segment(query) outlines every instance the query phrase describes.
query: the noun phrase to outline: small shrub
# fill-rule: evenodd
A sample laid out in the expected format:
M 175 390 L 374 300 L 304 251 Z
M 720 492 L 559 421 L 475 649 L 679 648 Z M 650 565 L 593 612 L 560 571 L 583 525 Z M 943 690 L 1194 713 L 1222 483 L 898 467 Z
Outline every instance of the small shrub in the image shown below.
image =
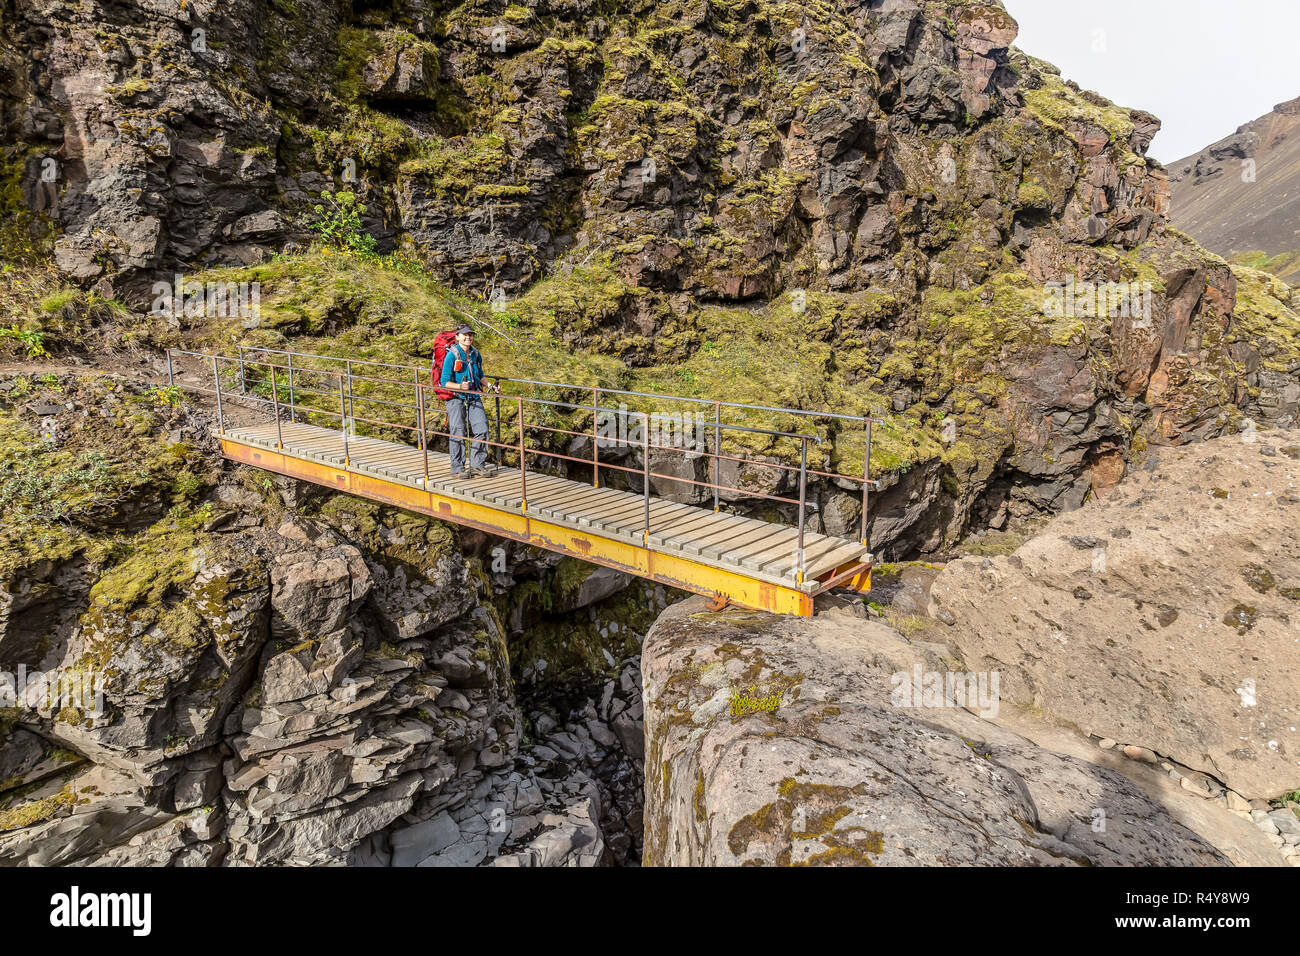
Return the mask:
M 0 327 L 0 339 L 7 339 L 16 341 L 25 348 L 28 357 L 33 358 L 45 357 L 47 353 L 43 345 L 44 335 L 40 330 L 23 329 L 14 326 L 7 328 Z
M 322 195 L 324 202 L 313 207 L 317 218 L 308 227 L 320 236 L 322 240 L 331 245 L 366 258 L 375 258 L 376 240 L 362 228 L 360 212 L 364 208 L 357 196 L 349 190 L 341 190 L 336 194 L 327 189 Z

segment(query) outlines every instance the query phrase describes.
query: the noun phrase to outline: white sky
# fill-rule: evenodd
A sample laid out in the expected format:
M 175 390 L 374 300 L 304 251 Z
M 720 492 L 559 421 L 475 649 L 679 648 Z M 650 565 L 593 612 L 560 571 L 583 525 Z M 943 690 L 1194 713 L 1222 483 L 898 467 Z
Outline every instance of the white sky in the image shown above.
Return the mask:
M 1164 123 L 1148 153 L 1168 164 L 1231 134 L 1237 127 L 1270 111 L 1275 104 L 1300 96 L 1300 0 L 1002 0 L 1021 28 L 1015 44 L 1026 52 L 1056 64 L 1063 76 L 1124 106 L 1147 109 Z

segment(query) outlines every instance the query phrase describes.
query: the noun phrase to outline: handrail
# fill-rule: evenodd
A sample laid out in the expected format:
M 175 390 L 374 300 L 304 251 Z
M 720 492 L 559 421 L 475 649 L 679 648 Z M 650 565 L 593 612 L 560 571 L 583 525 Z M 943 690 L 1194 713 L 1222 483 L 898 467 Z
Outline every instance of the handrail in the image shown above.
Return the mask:
M 484 375 L 495 381 L 557 388 L 574 389 L 598 388 L 602 393 L 635 397 L 656 398 L 731 408 L 783 413 L 806 417 L 831 419 L 860 423 L 864 421 L 864 416 L 794 408 L 785 406 L 771 406 L 732 402 L 663 393 L 641 392 L 602 386 L 583 385 L 575 383 L 562 383 L 492 375 Z M 316 353 L 308 353 L 264 347 L 238 346 L 240 350 L 274 353 L 334 361 L 345 361 L 357 364 L 417 371 L 423 373 L 429 367 L 396 364 Z M 884 419 L 871 417 L 872 424 L 885 424 Z
M 455 390 L 459 396 L 494 397 L 496 438 L 472 439 L 475 445 L 493 449 L 496 462 L 500 465 L 503 451 L 512 451 L 518 458 L 522 509 L 527 511 L 527 457 L 569 462 L 592 468 L 592 486 L 599 487 L 600 469 L 628 475 L 640 474 L 644 504 L 643 536 L 648 546 L 650 529 L 650 481 L 656 479 L 712 490 L 715 512 L 721 511 L 720 492 L 796 505 L 798 512 L 797 580 L 803 582 L 806 513 L 819 507 L 808 502 L 807 483 L 809 475 L 859 482 L 862 488 L 861 543 L 867 544 L 869 488 L 880 484 L 870 477 L 872 426 L 882 420 L 868 417 L 634 391 L 589 385 L 573 385 L 499 376 L 484 376 L 497 384 L 490 390 Z M 430 437 L 459 441 L 471 440 L 464 436 L 430 427 L 426 390 L 441 390 L 426 367 L 240 345 L 236 356 L 179 349 L 166 350 L 168 385 L 177 385 L 172 356 L 192 357 L 210 366 L 214 388 L 180 382 L 185 388 L 216 396 L 219 434 L 225 435 L 224 398 L 268 406 L 275 419 L 277 447 L 283 448 L 282 416 L 286 410 L 291 421 L 314 414 L 337 420 L 344 437 L 345 469 L 352 465 L 348 438 L 360 423 L 417 433 L 417 447 L 424 456 L 424 482 L 428 486 L 428 446 Z M 865 434 L 864 471 L 862 477 L 808 468 L 808 444 L 825 442 L 821 435 L 762 428 L 721 421 L 722 408 L 761 411 L 862 423 Z M 601 394 L 666 399 L 714 406 L 713 422 L 694 416 L 690 422 L 692 429 L 713 430 L 712 450 L 702 438 L 692 438 L 690 445 L 663 445 L 650 441 L 651 423 L 677 422 L 682 436 L 685 422 L 680 412 L 675 415 L 601 407 Z M 719 469 L 722 462 L 750 463 L 786 474 L 798 471 L 798 498 L 769 493 L 722 484 Z M 619 415 L 620 423 L 640 419 L 639 468 L 601 460 L 599 422 L 602 411 Z M 747 458 L 723 453 L 723 434 L 734 431 L 800 442 L 800 460 L 797 466 L 777 460 Z M 712 481 L 656 472 L 650 465 L 651 452 L 673 452 L 712 461 Z M 592 432 L 580 431 L 525 420 L 524 405 L 592 413 Z M 530 447 L 525 433 L 529 430 L 592 440 L 592 458 L 580 458 L 540 446 Z M 590 404 L 501 392 L 500 383 L 592 391 Z M 357 384 L 413 389 L 415 402 L 409 403 L 357 393 Z M 413 413 L 412 424 L 356 414 L 356 402 Z M 501 399 L 515 403 L 516 441 L 502 440 Z M 409 380 L 354 373 L 353 365 L 402 370 L 415 373 Z M 238 367 L 238 393 L 222 389 L 221 364 Z M 293 362 L 294 357 L 343 363 L 344 369 L 320 369 Z M 337 394 L 337 411 L 302 404 L 303 396 L 330 399 Z M 333 379 L 336 387 L 326 391 L 303 382 L 314 374 Z M 248 353 L 285 357 L 285 363 L 249 357 Z M 281 371 L 288 386 L 287 403 L 280 396 Z M 269 383 L 270 400 L 256 394 L 254 390 Z M 250 383 L 250 371 L 262 374 L 262 381 Z M 619 442 L 632 447 L 620 431 Z

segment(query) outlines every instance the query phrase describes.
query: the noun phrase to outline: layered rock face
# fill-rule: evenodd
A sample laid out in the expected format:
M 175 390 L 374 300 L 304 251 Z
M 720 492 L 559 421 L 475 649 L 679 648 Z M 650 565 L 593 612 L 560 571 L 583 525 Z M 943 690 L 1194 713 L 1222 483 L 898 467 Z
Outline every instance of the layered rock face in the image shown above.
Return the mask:
M 643 657 L 646 716 L 646 865 L 1227 865 L 1227 857 L 1120 773 L 1037 746 L 975 713 L 996 703 L 971 693 L 965 710 L 941 690 L 933 696 L 924 691 L 922 673 L 944 671 L 943 645 L 911 643 L 886 626 L 849 615 L 796 619 L 738 610 L 711 613 L 694 597 L 669 609 L 648 636 Z
M 460 288 L 498 301 L 557 355 L 583 349 L 634 369 L 665 367 L 701 393 L 888 417 L 876 443 L 881 489 L 871 538 L 888 557 L 940 549 L 969 529 L 1074 506 L 1124 473 L 1133 443 L 1181 443 L 1231 430 L 1243 418 L 1289 424 L 1300 414 L 1300 325 L 1285 287 L 1254 282 L 1243 292 L 1229 267 L 1168 227 L 1168 177 L 1145 153 L 1159 121 L 1079 89 L 1013 45 L 1017 26 L 997 2 L 712 3 L 634 4 L 608 11 L 582 3 L 466 4 L 448 10 L 400 0 L 354 10 L 323 1 L 74 8 L 45 0 L 24 6 L 3 27 L 5 161 L 25 242 L 49 249 L 66 276 L 142 305 L 151 279 L 183 267 L 249 264 L 305 240 L 313 202 L 330 185 L 358 193 L 369 233 Z M 363 293 L 341 295 L 308 314 L 266 274 L 267 325 L 290 337 L 346 328 L 366 314 Z M 852 488 L 814 487 L 818 526 L 839 534 L 860 518 Z M 373 336 L 405 355 L 428 347 L 383 305 Z M 861 465 L 857 431 L 829 427 L 825 464 Z
M 170 393 L 94 378 L 49 377 L 35 388 L 25 376 L 0 383 L 6 428 L 3 497 L 15 523 L 4 536 L 0 616 L 0 661 L 10 692 L 0 716 L 0 859 L 11 864 L 126 864 L 591 865 L 639 859 L 640 679 L 635 660 L 607 667 L 595 700 L 577 700 L 557 718 L 539 713 L 526 725 L 517 705 L 507 639 L 474 547 L 438 521 L 215 464 L 209 417 L 174 404 Z M 13 685 L 19 667 L 94 680 L 93 693 L 49 699 L 47 684 Z M 583 586 L 589 571 L 569 573 L 577 613 L 611 590 Z M 40 455 L 32 471 L 15 473 L 11 450 Z M 56 512 L 68 526 L 45 525 Z

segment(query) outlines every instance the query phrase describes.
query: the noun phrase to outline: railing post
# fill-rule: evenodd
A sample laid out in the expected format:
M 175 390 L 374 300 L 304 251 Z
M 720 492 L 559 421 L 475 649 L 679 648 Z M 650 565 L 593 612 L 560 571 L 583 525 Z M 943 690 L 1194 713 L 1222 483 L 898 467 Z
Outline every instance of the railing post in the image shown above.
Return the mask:
M 344 384 L 342 375 L 336 374 L 339 389 L 340 401 L 341 430 L 345 460 L 344 464 L 346 469 L 350 467 L 350 453 L 346 423 L 347 399 L 344 390 Z
M 412 382 L 417 394 L 417 418 L 418 420 L 418 407 L 420 402 L 421 392 L 421 370 L 417 367 L 412 367 L 414 381 Z M 421 430 L 419 447 L 423 447 L 423 433 Z M 419 424 L 417 420 L 417 425 Z
M 861 542 L 864 546 L 868 544 L 868 501 L 870 481 L 870 463 L 872 432 L 872 420 L 869 415 L 865 420 L 865 442 L 863 487 L 862 491 Z
M 354 431 L 354 424 L 355 414 L 353 388 L 351 374 L 351 360 L 345 360 L 347 405 L 347 415 L 345 423 L 345 428 L 350 431 Z
M 242 396 L 247 394 L 246 374 L 244 354 L 245 350 L 243 346 L 238 346 L 240 386 L 240 392 Z
M 287 375 L 288 381 L 290 421 L 295 421 L 294 414 L 295 403 L 294 394 L 293 353 L 286 350 L 287 362 Z
M 796 582 L 802 586 L 804 580 L 805 564 L 805 554 L 804 550 L 805 530 L 806 483 L 807 475 L 807 450 L 808 442 L 806 437 L 801 439 L 801 453 L 799 499 L 797 562 Z
M 224 435 L 224 415 L 223 411 L 221 387 L 220 385 L 217 356 L 213 353 L 212 360 L 212 365 L 213 369 L 217 403 L 219 430 L 219 434 Z
M 428 448 L 427 442 L 424 397 L 424 387 L 417 383 L 417 406 L 418 424 L 420 436 L 420 446 L 423 456 L 423 484 L 427 491 L 429 484 Z
M 517 397 L 517 414 L 518 436 L 519 464 L 521 483 L 521 511 L 526 512 L 527 507 L 526 463 L 525 452 L 524 426 L 522 397 Z
M 593 386 L 593 427 L 592 432 L 593 448 L 592 452 L 593 460 L 593 487 L 599 487 L 598 433 L 599 399 L 599 386 Z
M 720 422 L 720 402 L 714 401 L 714 431 L 713 482 L 714 513 L 720 511 L 719 496 L 720 472 L 721 431 Z
M 644 505 L 643 528 L 643 539 L 646 547 L 649 548 L 650 514 L 650 500 L 649 496 L 650 482 L 649 443 L 649 414 L 642 412 L 643 424 L 643 497 Z
M 278 401 L 278 389 L 275 371 L 275 366 L 272 360 L 268 365 L 270 371 L 273 405 L 273 411 L 275 419 L 277 434 L 277 449 L 283 450 L 282 431 Z
M 168 381 L 168 386 L 170 387 L 174 385 L 174 380 L 173 361 L 171 349 L 169 347 L 166 351 L 166 362 Z

